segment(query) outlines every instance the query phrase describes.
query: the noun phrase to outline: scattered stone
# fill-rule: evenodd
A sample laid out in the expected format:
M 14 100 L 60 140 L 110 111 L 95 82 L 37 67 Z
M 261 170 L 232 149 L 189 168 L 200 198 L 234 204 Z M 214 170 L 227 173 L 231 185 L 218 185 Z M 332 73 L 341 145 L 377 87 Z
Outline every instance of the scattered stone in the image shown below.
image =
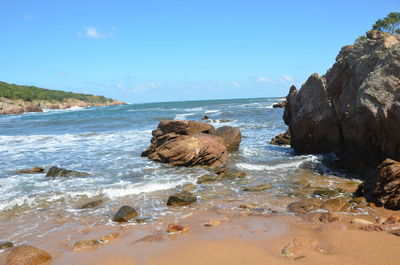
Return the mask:
M 9 241 L 0 241 L 0 250 L 2 249 L 11 248 L 15 245 L 11 242 Z
M 198 177 L 197 184 L 199 184 L 211 183 L 216 182 L 222 180 L 222 178 L 218 175 L 210 175 L 206 174 L 208 175 L 204 175 L 199 178 Z
M 245 209 L 249 209 L 249 210 L 259 207 L 255 204 L 243 204 L 239 205 L 239 208 Z
M 178 224 L 169 224 L 167 228 L 167 232 L 170 233 L 175 233 L 180 232 L 185 233 L 189 231 L 189 228 Z
M 400 210 L 400 162 L 391 159 L 387 159 L 383 161 L 364 183 L 360 184 L 360 185 L 356 193 L 358 195 L 362 195 L 367 198 L 367 200 L 374 203 L 378 206 L 383 206 L 389 209 L 396 210 Z
M 134 218 L 138 215 L 135 209 L 127 205 L 123 206 L 113 215 L 112 221 L 117 222 L 127 222 L 130 220 Z
M 45 170 L 41 167 L 32 167 L 34 168 L 21 170 L 16 171 L 16 174 L 32 174 L 43 173 L 44 171 Z
M 66 177 L 65 178 L 71 177 L 84 176 L 89 176 L 90 174 L 83 172 L 76 171 L 72 170 L 69 170 L 57 167 L 58 166 L 54 166 L 50 168 L 46 175 L 47 178 Z
M 136 222 L 140 224 L 144 223 L 151 219 L 150 217 L 140 217 L 136 219 Z
M 47 262 L 51 260 L 51 255 L 44 251 L 35 247 L 28 245 L 23 245 L 13 248 L 7 256 L 5 265 L 39 265 L 43 263 Z
M 264 191 L 270 189 L 274 188 L 273 187 L 272 185 L 268 184 L 264 184 L 260 185 L 252 187 L 246 187 L 242 190 L 247 191 Z
M 239 128 L 232 127 L 228 126 L 224 126 L 219 128 L 216 130 L 217 135 L 225 140 L 225 142 L 228 152 L 233 152 L 238 150 L 242 139 L 241 133 Z
M 348 227 L 343 223 L 339 221 L 335 221 L 337 222 L 334 222 L 323 224 L 316 229 L 319 232 L 327 232 L 339 230 L 348 230 Z
M 186 191 L 182 191 L 182 192 L 172 195 L 168 198 L 167 205 L 170 206 L 183 206 L 192 204 L 196 202 L 197 200 L 197 199 L 195 195 L 191 193 Z
M 105 202 L 101 199 L 93 201 L 83 204 L 80 208 L 85 209 L 90 208 L 94 208 L 98 206 L 99 206 Z
M 289 130 L 288 129 L 285 133 L 279 134 L 275 136 L 275 137 L 271 139 L 270 144 L 275 145 L 283 146 L 284 145 L 290 145 L 290 140 L 291 138 Z
M 118 232 L 114 232 L 114 233 L 100 237 L 99 241 L 104 244 L 105 243 L 107 243 L 119 237 L 120 237 L 120 233 Z
M 98 247 L 101 244 L 99 240 L 91 239 L 93 240 L 81 240 L 74 243 L 72 250 L 75 251 L 90 250 L 98 248 Z
M 246 173 L 242 171 L 235 171 L 227 170 L 227 171 L 220 173 L 219 176 L 224 179 L 229 179 L 244 178 L 246 177 Z
M 339 192 L 335 190 L 329 189 L 318 189 L 313 192 L 313 195 L 317 196 L 326 197 L 335 197 L 339 195 Z
M 201 119 L 204 120 L 209 120 L 210 118 L 206 115 Z
M 367 225 L 371 225 L 374 223 L 369 221 L 368 221 L 364 219 L 359 218 L 355 218 L 351 220 L 352 225 L 353 224 Z
M 191 183 L 186 183 L 188 184 L 184 184 L 182 188 L 182 191 L 188 191 L 188 192 L 193 190 L 196 189 L 196 185 L 195 185 Z
M 319 218 L 319 220 L 323 223 L 330 223 L 338 221 L 341 219 L 339 215 L 331 212 L 326 212 L 328 213 L 322 213 Z
M 311 238 L 295 238 L 287 245 L 282 249 L 281 254 L 282 255 L 288 257 L 292 257 L 303 254 L 307 254 L 309 252 L 326 253 L 326 250 L 322 247 L 320 242 L 318 240 Z
M 209 175 L 209 174 L 201 176 L 202 177 L 198 178 L 197 183 L 200 184 L 211 183 L 225 180 L 229 179 L 244 178 L 246 177 L 246 173 L 241 171 L 232 171 L 225 169 L 224 171 L 217 175 Z
M 321 205 L 321 208 L 329 211 L 336 212 L 346 211 L 350 208 L 350 204 L 343 198 L 333 198 L 335 199 L 330 199 Z
M 225 218 L 221 219 L 212 219 L 207 221 L 204 225 L 204 226 L 209 227 L 213 227 L 221 225 L 223 223 L 227 222 L 228 220 L 228 218 Z
M 319 209 L 323 202 L 322 200 L 315 198 L 307 198 L 296 202 L 289 204 L 288 209 L 293 212 L 298 213 L 307 213 L 314 210 Z

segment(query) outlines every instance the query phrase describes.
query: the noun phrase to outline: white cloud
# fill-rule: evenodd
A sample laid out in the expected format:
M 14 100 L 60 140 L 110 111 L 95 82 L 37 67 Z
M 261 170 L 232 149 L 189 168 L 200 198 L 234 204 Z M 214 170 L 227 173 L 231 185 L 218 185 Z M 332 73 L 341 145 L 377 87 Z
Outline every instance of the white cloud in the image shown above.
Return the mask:
M 283 73 L 279 79 L 280 82 L 284 83 L 288 83 L 292 82 L 294 78 L 292 76 L 284 74 Z
M 233 83 L 232 81 L 232 86 L 237 88 L 241 86 L 241 84 L 239 82 L 235 81 Z
M 116 29 L 114 26 L 111 31 L 107 33 L 102 32 L 95 27 L 84 27 L 82 31 L 78 31 L 76 32 L 78 36 L 84 36 L 88 38 L 101 39 L 113 38 L 115 33 Z
M 133 91 L 137 93 L 140 93 L 145 91 L 148 90 L 161 87 L 163 84 L 158 82 L 154 82 L 150 81 L 143 85 L 141 85 L 135 86 Z
M 32 15 L 27 13 L 28 14 L 25 14 L 23 15 L 25 19 L 29 20 L 33 19 L 33 16 Z
M 263 83 L 264 84 L 270 83 L 273 81 L 269 78 L 265 77 L 259 77 L 255 80 L 259 83 Z

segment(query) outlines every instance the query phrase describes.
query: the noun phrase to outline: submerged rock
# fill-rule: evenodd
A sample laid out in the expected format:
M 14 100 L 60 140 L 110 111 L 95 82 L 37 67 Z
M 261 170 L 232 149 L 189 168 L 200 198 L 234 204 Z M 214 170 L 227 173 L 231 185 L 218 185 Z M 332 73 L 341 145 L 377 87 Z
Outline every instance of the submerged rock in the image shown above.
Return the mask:
M 21 170 L 16 171 L 16 174 L 32 174 L 43 173 L 44 171 L 45 170 L 41 167 L 32 167 L 34 168 Z
M 16 247 L 11 250 L 6 259 L 6 265 L 38 265 L 42 264 L 51 260 L 51 255 L 44 251 L 35 247 L 28 245 L 22 245 Z
M 284 145 L 290 145 L 290 139 L 291 139 L 289 130 L 284 133 L 276 135 L 275 137 L 271 139 L 270 144 L 275 145 L 283 146 Z
M 270 189 L 274 188 L 273 187 L 272 185 L 268 184 L 261 184 L 263 185 L 259 185 L 251 187 L 246 187 L 242 190 L 247 191 L 264 191 Z
M 82 209 L 93 208 L 98 206 L 104 203 L 105 202 L 101 199 L 97 200 L 96 200 L 83 204 L 80 208 Z
M 117 222 L 127 222 L 132 219 L 137 217 L 138 215 L 135 209 L 127 205 L 123 206 L 113 215 L 112 221 Z
M 46 175 L 47 178 L 66 177 L 86 176 L 87 176 L 91 175 L 85 172 L 82 172 L 60 168 L 56 166 L 54 166 L 50 168 Z
M 321 205 L 321 209 L 323 209 L 334 212 L 347 211 L 351 206 L 347 201 L 346 199 L 342 198 L 333 198 L 335 199 L 331 199 L 325 202 Z
M 346 167 L 364 175 L 373 169 L 387 157 L 400 161 L 400 135 L 397 127 L 400 122 L 399 88 L 400 84 L 400 34 L 392 35 L 380 32 L 370 33 L 371 38 L 365 41 L 343 47 L 340 52 L 333 67 L 324 75 L 313 74 L 299 90 L 292 86 L 287 97 L 287 103 L 284 114 L 284 121 L 289 127 L 291 135 L 291 145 L 297 153 L 324 153 L 333 152 L 342 158 Z
M 381 163 L 375 171 L 369 177 L 365 182 L 360 185 L 355 195 L 360 195 L 364 196 L 369 201 L 374 203 L 379 206 L 383 206 L 389 209 L 396 210 L 400 210 L 400 162 L 390 159 L 386 159 Z
M 326 251 L 322 246 L 320 242 L 316 239 L 299 237 L 300 238 L 295 238 L 287 245 L 282 249 L 281 254 L 281 255 L 289 257 L 293 257 L 297 255 L 306 254 L 309 252 L 326 253 Z
M 317 196 L 326 197 L 335 197 L 339 195 L 339 192 L 337 190 L 327 189 L 318 189 L 313 192 L 313 195 Z
M 9 241 L 0 241 L 0 250 L 2 249 L 11 248 L 15 245 L 11 242 Z
M 242 136 L 239 128 L 232 127 L 228 126 L 225 126 L 221 127 L 216 130 L 216 134 L 225 140 L 225 142 L 228 152 L 233 152 L 238 150 L 241 142 Z
M 308 198 L 292 203 L 288 205 L 288 209 L 293 212 L 298 213 L 307 213 L 314 210 L 319 209 L 324 202 L 322 200 L 315 198 Z
M 170 233 L 175 233 L 180 232 L 185 233 L 189 231 L 189 228 L 178 224 L 169 224 L 167 228 L 167 232 Z
M 197 181 L 198 184 L 203 184 L 216 182 L 230 179 L 243 178 L 247 177 L 246 176 L 246 173 L 241 171 L 231 171 L 226 169 L 224 171 L 217 175 L 211 175 L 209 174 L 201 176 Z
M 193 194 L 187 191 L 182 191 L 182 192 L 172 195 L 168 198 L 167 205 L 170 206 L 183 206 L 192 204 L 196 202 L 197 200 L 196 196 Z

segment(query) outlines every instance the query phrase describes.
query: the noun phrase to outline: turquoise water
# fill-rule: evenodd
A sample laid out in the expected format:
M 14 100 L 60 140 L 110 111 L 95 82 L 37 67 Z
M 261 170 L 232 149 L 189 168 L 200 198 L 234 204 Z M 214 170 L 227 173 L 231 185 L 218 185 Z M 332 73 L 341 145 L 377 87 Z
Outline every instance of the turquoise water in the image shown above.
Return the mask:
M 274 146 L 269 144 L 270 139 L 277 134 L 286 131 L 287 127 L 282 120 L 283 109 L 273 109 L 272 104 L 280 100 L 273 98 L 261 98 L 259 99 L 242 99 L 138 104 L 65 110 L 53 110 L 41 113 L 31 113 L 0 116 L 0 204 L 0 211 L 18 210 L 25 211 L 32 209 L 49 207 L 72 208 L 80 201 L 98 197 L 114 202 L 128 197 L 143 196 L 154 192 L 169 191 L 184 183 L 195 183 L 197 178 L 206 173 L 203 169 L 195 168 L 189 169 L 172 167 L 154 162 L 140 156 L 141 152 L 149 145 L 152 130 L 156 128 L 160 120 L 200 120 L 205 115 L 216 121 L 210 122 L 216 127 L 227 125 L 240 127 L 243 137 L 240 150 L 229 157 L 229 167 L 246 171 L 252 183 L 264 182 L 277 183 L 277 192 L 285 187 L 280 184 L 285 177 L 301 168 L 309 168 L 317 170 L 321 167 L 321 156 L 295 156 L 291 148 Z M 16 170 L 30 168 L 34 166 L 41 166 L 47 169 L 54 165 L 75 170 L 89 172 L 92 176 L 66 179 L 46 179 L 44 174 L 28 174 L 22 175 L 14 174 Z M 225 124 L 217 121 L 221 119 L 229 120 Z

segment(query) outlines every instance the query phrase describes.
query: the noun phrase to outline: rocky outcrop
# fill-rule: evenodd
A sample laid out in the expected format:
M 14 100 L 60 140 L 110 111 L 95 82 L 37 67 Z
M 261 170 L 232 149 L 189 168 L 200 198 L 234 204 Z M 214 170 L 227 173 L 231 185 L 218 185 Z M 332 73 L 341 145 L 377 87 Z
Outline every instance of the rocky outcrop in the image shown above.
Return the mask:
M 51 101 L 39 100 L 27 101 L 16 99 L 11 99 L 0 97 L 0 115 L 7 114 L 18 114 L 28 112 L 42 112 L 46 109 L 68 109 L 74 107 L 79 107 L 102 106 L 116 105 L 127 104 L 120 101 L 115 100 L 111 100 L 101 103 L 96 103 L 88 102 L 77 99 L 70 98 L 63 101 Z
M 234 148 L 238 147 L 238 138 L 241 134 L 234 128 L 232 133 L 227 133 L 226 137 L 229 142 L 229 146 L 223 138 L 216 135 L 217 133 L 215 129 L 212 125 L 196 121 L 161 121 L 156 129 L 152 133 L 151 145 L 141 155 L 155 161 L 165 163 L 174 166 L 208 166 L 212 168 L 225 166 L 228 154 L 227 146 Z
M 284 145 L 290 145 L 290 139 L 291 139 L 289 130 L 284 133 L 276 135 L 275 137 L 271 139 L 270 144 L 275 145 L 283 146 Z
M 87 176 L 91 175 L 85 172 L 82 172 L 60 168 L 56 166 L 54 166 L 50 168 L 46 175 L 47 178 L 55 178 L 60 177 L 64 178 L 80 176 Z
M 216 130 L 216 134 L 225 140 L 225 142 L 228 152 L 233 152 L 238 150 L 241 142 L 242 136 L 239 128 L 232 127 L 228 126 L 225 126 L 221 127 Z
M 383 206 L 390 209 L 396 210 L 400 210 L 400 162 L 395 161 L 390 159 L 385 159 L 379 166 L 375 172 L 371 174 L 369 178 L 363 183 L 359 187 L 355 195 L 361 196 L 362 195 L 366 197 L 368 201 L 373 202 L 379 206 Z
M 289 127 L 291 138 L 291 146 L 299 153 L 316 153 L 333 152 L 343 158 L 346 167 L 360 173 L 368 172 L 388 157 L 400 160 L 400 135 L 398 131 L 400 119 L 400 35 L 392 35 L 381 32 L 372 31 L 367 34 L 368 40 L 343 47 L 336 59 L 336 64 L 323 76 L 314 73 L 298 91 L 293 85 L 287 97 L 287 103 L 284 114 L 284 121 Z

